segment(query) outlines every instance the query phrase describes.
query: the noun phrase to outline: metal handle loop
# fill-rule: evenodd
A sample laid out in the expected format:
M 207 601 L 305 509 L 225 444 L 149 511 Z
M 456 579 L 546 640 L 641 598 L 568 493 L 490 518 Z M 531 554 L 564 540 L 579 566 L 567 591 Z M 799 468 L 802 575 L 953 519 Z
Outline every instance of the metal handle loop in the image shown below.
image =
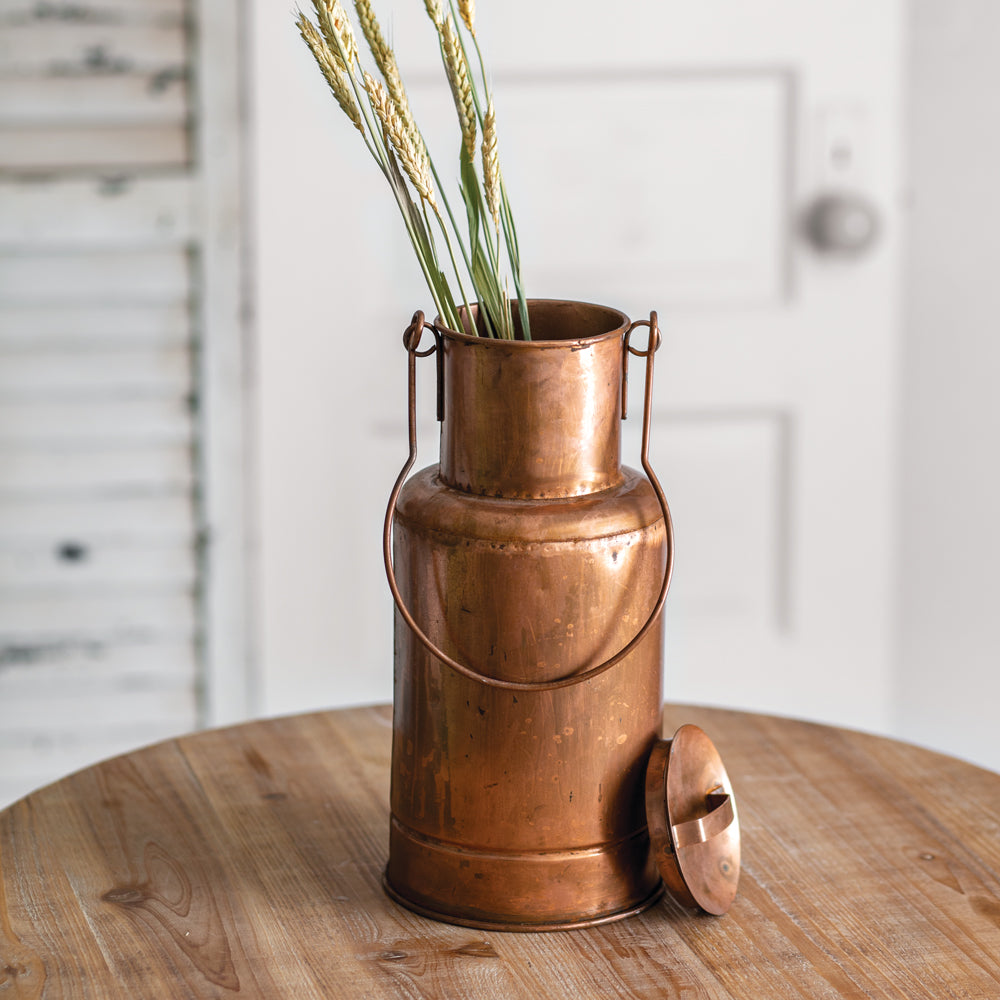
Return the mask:
M 675 851 L 708 841 L 728 829 L 735 820 L 735 810 L 731 795 L 720 788 L 709 792 L 705 799 L 707 810 L 705 815 L 670 826 Z
M 649 632 L 663 607 L 672 577 L 674 547 L 673 524 L 668 503 L 648 458 L 654 355 L 662 342 L 655 312 L 651 312 L 650 321 L 633 321 L 623 337 L 623 418 L 625 406 L 624 379 L 627 373 L 627 357 L 632 354 L 646 358 L 645 390 L 641 455 L 641 463 L 662 509 L 667 543 L 667 553 L 662 584 L 654 606 L 642 628 L 618 653 L 581 673 L 550 681 L 508 681 L 481 674 L 446 654 L 421 629 L 406 606 L 397 584 L 392 557 L 392 524 L 400 491 L 415 461 L 417 452 L 416 427 L 416 358 L 438 352 L 439 377 L 438 382 L 439 414 L 440 420 L 442 392 L 440 332 L 434 324 L 427 323 L 422 312 L 417 311 L 402 337 L 408 353 L 408 409 L 409 455 L 395 482 L 388 501 L 383 530 L 383 556 L 388 583 L 397 609 L 414 636 L 427 651 L 442 663 L 469 679 L 497 689 L 520 691 L 551 691 L 588 681 L 607 671 L 631 653 Z M 645 352 L 635 349 L 629 343 L 630 334 L 639 326 L 650 327 L 650 338 Z M 427 326 L 434 332 L 436 344 L 424 352 L 417 351 L 423 330 Z

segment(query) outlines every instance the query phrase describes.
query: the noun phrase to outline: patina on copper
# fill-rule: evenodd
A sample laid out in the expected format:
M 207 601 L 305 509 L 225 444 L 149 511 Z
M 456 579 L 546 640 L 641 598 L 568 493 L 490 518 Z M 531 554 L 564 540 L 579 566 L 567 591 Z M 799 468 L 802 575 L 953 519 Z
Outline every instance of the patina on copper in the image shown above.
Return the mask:
M 390 498 L 385 535 L 386 564 L 397 608 L 390 851 L 386 889 L 407 906 L 432 917 L 480 927 L 531 930 L 579 926 L 627 916 L 653 903 L 663 889 L 650 850 L 643 795 L 647 758 L 660 733 L 662 642 L 660 611 L 669 584 L 672 550 L 669 508 L 647 462 L 652 356 L 659 341 L 655 317 L 636 325 L 615 310 L 578 303 L 530 302 L 534 342 L 495 341 L 434 327 L 441 383 L 442 461 L 404 482 L 416 452 L 413 370 L 425 324 L 418 316 L 405 335 L 411 370 L 410 457 Z M 625 363 L 630 351 L 647 359 L 642 475 L 620 463 L 620 425 L 624 404 Z M 651 330 L 647 351 L 629 345 L 628 336 L 639 324 Z

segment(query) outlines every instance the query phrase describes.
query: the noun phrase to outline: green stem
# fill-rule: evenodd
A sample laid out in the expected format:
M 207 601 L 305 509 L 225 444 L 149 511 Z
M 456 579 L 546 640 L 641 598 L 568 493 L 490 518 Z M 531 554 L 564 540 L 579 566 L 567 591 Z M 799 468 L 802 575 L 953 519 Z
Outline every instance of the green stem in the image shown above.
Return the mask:
M 531 340 L 528 312 L 523 290 L 520 268 L 520 256 L 515 227 L 504 180 L 501 172 L 500 178 L 501 192 L 501 214 L 504 239 L 518 301 L 518 309 L 524 340 Z M 475 33 L 470 32 L 475 50 L 484 92 L 489 93 L 489 87 L 484 59 Z M 467 65 L 471 65 L 463 37 L 457 26 L 460 19 L 455 8 L 454 0 L 449 0 L 449 6 L 456 25 L 456 33 Z M 481 131 L 485 115 L 477 89 L 474 85 L 471 90 L 478 123 Z M 497 258 L 499 257 L 499 241 L 498 243 Z M 497 260 L 496 266 L 499 273 L 499 264 Z
M 459 247 L 467 273 L 472 281 L 472 265 L 469 255 L 462 237 L 462 233 L 456 221 L 448 200 L 442 193 L 441 200 L 443 204 Z M 438 212 L 439 223 L 444 233 L 460 290 L 464 303 L 468 310 L 469 302 L 464 290 L 458 265 L 455 260 L 450 241 L 443 222 Z M 433 160 L 429 156 L 429 163 L 432 174 L 439 191 L 443 193 L 443 188 Z M 471 323 L 471 311 L 469 314 Z
M 393 170 L 390 166 L 387 170 L 387 176 L 420 266 L 439 315 L 448 320 L 450 293 L 443 295 L 438 272 L 432 271 L 428 263 L 428 252 L 433 262 L 435 257 L 431 235 L 426 229 L 422 234 L 417 232 L 416 224 L 420 219 L 398 167 Z M 447 293 L 446 286 L 443 291 Z
M 468 298 L 465 291 L 458 265 L 456 261 L 451 242 L 444 221 L 439 210 L 435 214 L 440 228 L 445 240 L 462 299 L 471 328 L 474 332 L 474 327 L 472 324 L 473 316 Z M 461 324 L 454 328 L 460 332 L 464 329 Z
M 365 143 L 391 188 L 405 226 L 436 308 L 442 317 L 447 317 L 454 309 L 449 310 L 450 292 L 443 296 L 438 272 L 429 268 L 424 247 L 425 243 L 432 254 L 432 261 L 437 260 L 429 225 L 425 230 L 426 240 L 422 240 L 415 229 L 411 214 L 413 203 L 408 191 L 397 170 L 395 177 L 390 166 L 391 149 L 382 129 L 377 128 L 367 89 L 357 78 L 354 64 L 350 61 L 338 35 L 335 31 L 334 36 L 338 52 L 345 65 L 349 81 L 368 133 L 361 131 Z
M 501 226 L 494 226 L 495 236 L 490 234 L 483 184 L 471 163 L 466 177 L 463 169 L 462 188 L 469 218 L 469 247 L 465 242 L 434 165 L 428 154 L 429 167 L 466 269 L 479 300 L 480 312 L 486 336 L 513 338 L 513 321 L 506 283 L 501 281 L 501 228 L 518 299 L 523 335 L 529 340 L 526 309 L 520 280 L 520 260 L 513 217 L 501 174 Z M 412 193 L 393 152 L 390 139 L 379 122 L 364 82 L 362 63 L 349 60 L 338 32 L 333 31 L 333 41 L 345 68 L 362 120 L 361 134 L 366 147 L 390 186 L 426 282 L 440 317 L 457 330 L 463 329 L 449 280 L 441 269 L 426 200 L 418 192 Z M 439 206 L 433 205 L 433 211 L 445 243 L 462 301 L 471 322 L 472 311 L 452 239 Z M 471 32 L 484 92 L 489 98 L 489 87 L 482 53 L 474 32 Z M 466 66 L 469 61 L 454 0 L 448 0 Z M 469 69 L 476 118 L 481 132 L 485 112 Z
M 420 206 L 423 216 L 432 258 L 434 274 L 443 279 L 443 275 L 431 233 L 432 227 L 428 213 L 427 203 L 422 198 Z M 446 280 L 443 280 L 441 290 L 446 296 L 448 306 L 447 311 L 441 313 L 442 319 L 454 329 L 461 329 L 453 324 L 460 322 L 451 292 Z M 447 234 L 442 225 L 442 230 L 452 262 L 454 267 L 454 257 Z M 440 224 L 441 219 L 440 214 L 434 211 Z

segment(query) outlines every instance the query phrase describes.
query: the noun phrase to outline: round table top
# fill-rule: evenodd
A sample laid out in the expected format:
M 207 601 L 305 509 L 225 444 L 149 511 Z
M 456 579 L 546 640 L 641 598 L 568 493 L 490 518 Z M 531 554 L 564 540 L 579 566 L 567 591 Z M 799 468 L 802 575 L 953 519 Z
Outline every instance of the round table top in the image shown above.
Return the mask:
M 667 706 L 664 732 L 691 721 L 709 732 L 724 758 L 738 799 L 743 841 L 743 869 L 737 901 L 724 918 L 695 914 L 666 899 L 636 917 L 583 930 L 529 934 L 476 931 L 423 919 L 391 902 L 380 882 L 387 855 L 391 710 L 385 707 L 334 711 L 250 723 L 173 740 L 99 764 L 34 793 L 0 813 L 0 995 L 18 997 L 502 998 L 509 1000 L 570 997 L 801 998 L 991 998 L 1000 997 L 1000 775 L 899 742 L 808 723 L 722 710 Z

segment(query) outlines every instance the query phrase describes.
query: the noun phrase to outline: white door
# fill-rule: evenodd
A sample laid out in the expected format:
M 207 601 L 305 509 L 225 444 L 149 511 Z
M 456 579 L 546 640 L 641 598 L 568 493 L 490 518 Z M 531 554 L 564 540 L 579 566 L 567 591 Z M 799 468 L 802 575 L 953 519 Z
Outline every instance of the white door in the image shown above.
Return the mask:
M 889 724 L 893 368 L 897 321 L 901 4 L 772 0 L 691 5 L 677 1 L 621 4 L 521 1 L 479 6 L 478 27 L 493 74 L 504 168 L 519 226 L 528 295 L 604 301 L 640 318 L 657 309 L 666 337 L 657 361 L 652 456 L 675 512 L 678 564 L 667 612 L 666 697 L 784 712 L 884 730 Z M 414 308 L 431 309 L 384 183 L 322 84 L 282 7 L 258 2 L 255 59 L 259 440 L 261 710 L 272 712 L 389 699 L 392 667 L 391 607 L 379 559 L 384 499 L 405 455 L 405 356 L 399 337 Z M 378 9 L 396 48 L 416 113 L 432 144 L 453 114 L 422 3 L 401 0 Z M 420 400 L 422 465 L 437 460 L 429 362 Z M 834 214 L 812 243 L 803 233 L 803 219 L 829 193 Z M 877 239 L 853 255 L 814 242 L 861 243 L 877 217 Z M 637 420 L 626 435 L 626 462 L 638 464 Z

